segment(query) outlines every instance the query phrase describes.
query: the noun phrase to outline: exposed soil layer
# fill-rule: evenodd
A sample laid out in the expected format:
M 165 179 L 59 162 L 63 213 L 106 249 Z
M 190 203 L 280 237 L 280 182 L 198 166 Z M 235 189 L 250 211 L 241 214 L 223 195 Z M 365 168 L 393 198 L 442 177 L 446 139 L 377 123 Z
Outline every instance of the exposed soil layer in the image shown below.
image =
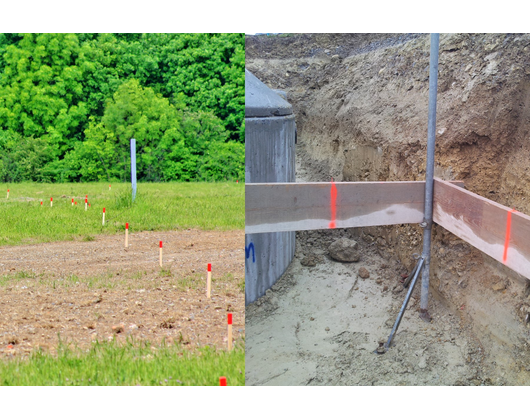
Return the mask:
M 298 132 L 297 157 L 297 180 L 316 181 L 365 181 L 424 180 L 425 173 L 428 103 L 429 37 L 413 35 L 372 36 L 342 35 L 338 37 L 307 34 L 303 37 L 260 37 L 259 47 L 247 49 L 246 67 L 270 87 L 286 91 L 295 112 Z M 513 34 L 441 34 L 440 47 L 435 175 L 448 180 L 464 180 L 466 189 L 530 215 L 530 176 L 527 169 L 530 165 L 530 36 Z M 437 357 L 427 356 L 425 364 L 440 381 L 424 382 L 422 368 L 415 369 L 406 383 L 472 384 L 477 383 L 528 384 L 530 380 L 528 369 L 530 290 L 528 281 L 436 225 L 433 232 L 431 284 L 433 323 L 407 327 L 405 320 L 400 328 L 417 333 L 407 339 L 409 347 L 427 339 L 421 328 L 434 328 L 436 339 L 449 340 L 454 336 L 456 344 L 430 344 Z M 377 244 L 377 255 L 383 259 L 367 269 L 371 272 L 393 260 L 407 271 L 413 268 L 412 253 L 421 253 L 422 231 L 417 225 L 358 229 L 352 237 Z M 378 304 L 367 307 L 367 325 L 364 318 L 339 331 L 344 346 L 360 346 L 363 340 L 376 347 L 376 319 L 385 322 L 382 315 L 378 318 Z M 370 383 L 371 377 L 348 376 L 338 382 L 336 369 L 322 367 L 311 383 Z M 252 350 L 258 348 L 251 338 L 255 327 L 252 308 L 247 308 L 249 335 L 247 342 L 247 378 L 252 381 Z M 443 372 L 452 363 L 443 352 L 452 352 L 448 345 L 458 347 L 465 366 L 452 376 Z M 383 381 L 379 375 L 375 383 L 401 383 L 402 376 L 389 367 Z M 359 354 L 368 371 L 376 366 Z M 387 311 L 396 303 L 379 299 Z M 329 347 L 341 352 L 338 338 Z M 299 246 L 304 247 L 308 238 L 299 235 Z M 348 54 L 333 53 L 344 44 Z M 455 324 L 460 328 L 458 337 L 452 332 Z M 302 358 L 293 353 L 292 360 L 301 363 Z M 450 325 L 451 334 L 446 334 L 444 325 Z M 306 281 L 317 282 L 317 278 L 309 277 Z M 335 268 L 341 263 L 328 261 Z M 318 48 L 319 54 L 307 54 Z M 481 354 L 469 359 L 468 354 Z
M 158 344 L 163 341 L 176 342 L 191 348 L 204 345 L 212 345 L 224 349 L 227 344 L 226 321 L 228 311 L 233 313 L 233 339 L 238 342 L 244 335 L 244 294 L 243 231 L 210 231 L 186 230 L 171 232 L 138 232 L 130 235 L 130 248 L 124 249 L 124 235 L 98 236 L 89 242 L 64 242 L 0 248 L 0 347 L 4 356 L 24 355 L 39 347 L 54 351 L 59 340 L 85 348 L 94 340 L 125 339 L 129 337 Z M 206 272 L 208 263 L 212 263 L 212 298 L 206 299 Z M 164 242 L 164 268 L 159 268 L 159 239 Z

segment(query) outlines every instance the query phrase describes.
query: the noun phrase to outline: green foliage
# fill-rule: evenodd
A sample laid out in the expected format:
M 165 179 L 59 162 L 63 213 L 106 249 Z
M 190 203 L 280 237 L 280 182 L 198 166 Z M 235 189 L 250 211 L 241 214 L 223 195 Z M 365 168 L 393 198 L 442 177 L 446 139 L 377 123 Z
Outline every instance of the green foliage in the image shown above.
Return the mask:
M 4 192 L 0 199 L 0 246 L 57 241 L 58 240 L 76 240 L 101 234 L 114 234 L 124 231 L 125 223 L 130 223 L 131 229 L 138 231 L 160 231 L 193 228 L 208 230 L 223 230 L 244 229 L 245 220 L 244 203 L 244 185 L 233 182 L 208 183 L 204 182 L 182 183 L 138 183 L 136 201 L 132 204 L 130 183 L 112 183 L 112 191 L 108 187 L 108 183 L 85 183 L 81 184 L 65 183 L 25 183 L 16 184 L 0 184 L 0 191 Z M 84 210 L 84 200 L 86 194 L 91 205 L 87 211 Z M 106 207 L 106 224 L 102 227 L 102 210 Z M 71 197 L 79 202 L 79 206 L 71 206 Z M 10 188 L 9 200 L 4 194 Z M 53 207 L 50 206 L 50 197 L 53 197 Z
M 138 146 L 138 180 L 152 181 L 243 178 L 244 173 L 238 173 L 243 157 L 234 143 L 244 144 L 244 34 L 0 34 L 0 135 L 12 141 L 0 141 L 0 180 L 69 181 L 125 180 L 129 175 L 129 138 L 136 137 Z M 221 151 L 228 165 L 217 164 L 208 155 L 210 150 Z M 31 156 L 20 160 L 29 151 Z
M 55 386 L 76 385 L 111 386 L 122 385 L 219 386 L 219 377 L 226 376 L 228 386 L 244 386 L 245 354 L 243 345 L 237 344 L 233 350 L 229 352 L 220 350 L 207 346 L 191 351 L 176 344 L 153 347 L 150 342 L 128 340 L 123 345 L 115 341 L 108 342 L 93 342 L 88 350 L 82 350 L 61 342 L 55 356 L 47 352 L 39 351 L 34 352 L 26 359 L 0 360 L 0 385 L 23 386 Z

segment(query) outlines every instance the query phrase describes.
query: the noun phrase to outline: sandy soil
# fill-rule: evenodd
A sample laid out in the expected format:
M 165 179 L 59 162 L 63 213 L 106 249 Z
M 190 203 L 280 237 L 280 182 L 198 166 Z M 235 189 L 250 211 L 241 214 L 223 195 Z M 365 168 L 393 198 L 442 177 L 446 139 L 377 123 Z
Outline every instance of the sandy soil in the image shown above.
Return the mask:
M 0 344 L 3 355 L 26 354 L 39 347 L 54 350 L 60 339 L 84 347 L 94 340 L 124 339 L 129 336 L 155 343 L 176 341 L 190 347 L 209 344 L 219 347 L 226 347 L 226 313 L 233 312 L 233 339 L 238 342 L 244 334 L 243 251 L 244 231 L 217 232 L 212 231 L 186 230 L 170 232 L 138 232 L 130 235 L 130 248 L 124 249 L 124 235 L 98 236 L 89 242 L 64 242 L 0 248 Z M 211 300 L 207 300 L 205 291 L 207 263 L 212 263 L 213 290 Z M 164 266 L 162 271 L 158 264 L 159 240 L 164 242 Z
M 387 340 L 406 295 L 402 283 L 409 270 L 395 257 L 391 256 L 386 245 L 360 228 L 298 232 L 295 256 L 287 271 L 265 296 L 246 308 L 246 385 L 522 385 L 530 383 L 530 347 L 526 329 L 519 323 L 517 314 L 513 314 L 509 320 L 519 337 L 518 345 L 510 346 L 505 343 L 518 340 L 514 337 L 498 340 L 499 333 L 489 335 L 487 341 L 475 334 L 475 325 L 469 322 L 469 313 L 479 309 L 481 303 L 464 301 L 459 307 L 430 294 L 430 313 L 434 316 L 430 324 L 419 319 L 420 282 L 417 284 L 390 350 L 383 355 L 373 354 L 380 340 Z M 350 238 L 359 244 L 360 262 L 343 263 L 332 260 L 328 252 L 329 245 L 338 238 Z M 301 158 L 297 158 L 297 181 L 305 181 L 311 171 Z M 482 327 L 492 330 L 503 328 L 506 313 L 497 313 L 499 322 Z M 456 280 L 465 287 L 474 280 L 456 275 Z M 480 295 L 485 287 L 493 286 L 486 281 L 473 293 Z M 370 276 L 364 280 L 358 273 L 364 267 Z M 460 268 L 471 272 L 472 256 L 467 256 L 471 266 Z M 507 292 L 503 285 L 497 292 Z M 414 262 L 411 257 L 407 265 L 413 266 Z

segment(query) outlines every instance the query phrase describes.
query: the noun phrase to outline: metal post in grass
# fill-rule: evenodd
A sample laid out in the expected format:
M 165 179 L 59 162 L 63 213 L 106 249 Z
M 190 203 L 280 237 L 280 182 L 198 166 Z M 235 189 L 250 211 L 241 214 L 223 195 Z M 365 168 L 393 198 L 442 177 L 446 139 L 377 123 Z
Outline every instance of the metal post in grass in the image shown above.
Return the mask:
M 132 194 L 132 201 L 134 201 L 136 196 L 137 187 L 136 168 L 136 140 L 132 137 L 130 141 L 131 153 L 131 172 Z

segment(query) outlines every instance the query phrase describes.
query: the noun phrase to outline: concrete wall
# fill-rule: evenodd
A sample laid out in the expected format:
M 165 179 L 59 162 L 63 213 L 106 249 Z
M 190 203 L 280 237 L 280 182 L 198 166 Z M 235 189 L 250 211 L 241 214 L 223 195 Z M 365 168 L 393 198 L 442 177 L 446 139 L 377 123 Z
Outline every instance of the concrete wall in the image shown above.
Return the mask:
M 245 118 L 246 138 L 245 154 L 246 165 L 246 183 L 295 182 L 295 120 L 293 114 L 279 117 Z M 245 291 L 246 305 L 262 296 L 283 274 L 293 258 L 295 249 L 295 232 L 280 232 L 276 233 L 254 234 L 245 236 L 246 257 L 245 264 Z

